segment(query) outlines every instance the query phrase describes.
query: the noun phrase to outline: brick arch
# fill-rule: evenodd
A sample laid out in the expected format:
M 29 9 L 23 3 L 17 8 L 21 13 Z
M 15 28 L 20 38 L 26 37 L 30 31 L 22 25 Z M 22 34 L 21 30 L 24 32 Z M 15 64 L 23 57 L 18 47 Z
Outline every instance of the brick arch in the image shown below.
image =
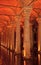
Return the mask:
M 32 19 L 38 19 L 36 18 L 41 17 L 41 0 L 38 0 L 34 2 L 33 5 L 32 10 L 30 16 L 30 21 L 34 20 Z

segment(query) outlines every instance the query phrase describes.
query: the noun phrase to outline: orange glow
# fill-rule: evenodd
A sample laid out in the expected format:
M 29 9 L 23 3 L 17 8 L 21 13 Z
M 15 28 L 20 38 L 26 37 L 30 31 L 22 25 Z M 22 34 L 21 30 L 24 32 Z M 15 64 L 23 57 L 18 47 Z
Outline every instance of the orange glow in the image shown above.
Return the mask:
M 24 49 L 24 58 L 26 55 L 26 51 Z
M 24 49 L 23 55 L 24 53 L 24 57 L 26 57 L 26 51 Z M 26 61 L 24 59 L 24 65 L 26 65 Z
M 40 65 L 40 54 L 38 54 L 38 64 Z
M 24 61 L 24 65 L 26 65 L 26 61 Z
M 38 51 L 40 51 L 40 43 L 38 43 Z

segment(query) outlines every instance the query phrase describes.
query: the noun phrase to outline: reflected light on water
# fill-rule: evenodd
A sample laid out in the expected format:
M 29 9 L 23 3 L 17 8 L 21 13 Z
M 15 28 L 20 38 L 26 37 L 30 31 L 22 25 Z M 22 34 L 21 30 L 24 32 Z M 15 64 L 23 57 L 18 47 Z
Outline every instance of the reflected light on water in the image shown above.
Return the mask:
M 40 65 L 40 54 L 38 54 L 38 65 Z M 40 43 L 38 43 L 38 50 L 40 53 Z M 39 42 L 39 41 L 38 40 L 38 42 Z
M 38 51 L 40 51 L 40 43 L 38 43 Z
M 26 53 L 24 49 L 24 57 L 26 57 Z M 24 59 L 24 65 L 26 65 L 26 61 Z
M 38 65 L 40 65 L 40 54 L 38 54 Z
M 24 59 L 24 65 L 26 65 L 26 61 Z
M 24 49 L 24 58 L 26 55 L 26 53 Z

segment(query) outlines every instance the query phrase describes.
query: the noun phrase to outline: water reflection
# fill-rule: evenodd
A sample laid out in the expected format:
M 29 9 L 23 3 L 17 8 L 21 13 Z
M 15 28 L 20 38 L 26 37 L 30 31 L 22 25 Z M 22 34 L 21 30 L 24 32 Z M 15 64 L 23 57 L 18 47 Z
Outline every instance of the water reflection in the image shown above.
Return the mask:
M 38 54 L 38 65 L 40 65 L 40 54 Z
M 33 56 L 34 59 L 32 61 L 31 57 L 30 59 L 25 58 L 24 60 L 24 64 L 22 64 L 23 65 L 40 65 L 40 54 L 38 54 L 38 59 L 36 55 L 36 57 Z M 21 59 L 20 55 L 15 55 L 15 57 L 13 52 L 13 55 L 11 51 L 10 53 L 10 56 L 9 56 L 11 60 L 10 61 L 10 65 L 21 65 Z M 3 48 L 1 49 L 5 50 L 5 52 L 7 52 L 8 51 Z M 5 56 L 7 56 L 7 54 L 7 53 L 4 53 L 6 54 Z M 3 53 L 0 55 L 4 55 Z M 5 59 L 9 60 L 7 58 Z

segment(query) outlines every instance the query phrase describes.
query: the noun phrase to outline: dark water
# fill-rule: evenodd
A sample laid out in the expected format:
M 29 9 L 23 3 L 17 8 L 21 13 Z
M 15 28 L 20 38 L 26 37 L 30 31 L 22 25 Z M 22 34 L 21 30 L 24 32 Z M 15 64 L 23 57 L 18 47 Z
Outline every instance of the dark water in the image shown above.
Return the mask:
M 10 52 L 10 54 L 8 50 L 8 57 L 7 54 L 7 50 L 4 51 L 4 49 L 2 50 L 1 48 L 1 52 L 2 60 L 0 57 L 1 61 L 0 59 L 0 65 L 2 61 L 3 65 L 4 65 L 5 62 L 5 65 L 37 65 L 41 65 L 40 62 L 40 55 L 39 53 L 37 58 L 37 56 L 35 57 L 33 56 L 32 60 L 31 58 L 29 59 L 24 59 L 22 64 L 22 60 L 19 59 L 21 59 L 20 55 L 15 55 L 14 57 L 14 53 Z M 20 63 L 20 61 L 21 61 L 21 62 Z M 9 64 L 9 63 L 10 63 L 11 64 Z
M 38 62 L 37 61 L 35 58 L 34 61 L 35 63 L 33 64 L 33 61 L 30 61 L 30 60 L 24 60 L 24 64 L 23 65 L 40 65 L 40 54 L 38 54 Z M 14 65 L 17 65 L 19 63 L 19 65 L 21 65 L 19 60 L 17 59 L 17 56 L 15 57 L 15 61 L 12 61 L 15 62 L 15 64 L 13 63 Z M 4 62 L 4 60 L 0 58 L 0 65 L 3 64 L 3 65 L 8 65 Z M 9 64 L 12 65 L 12 64 Z M 10 62 L 10 63 L 12 63 Z M 37 64 L 37 63 L 39 63 Z M 12 55 L 12 54 L 11 54 Z

